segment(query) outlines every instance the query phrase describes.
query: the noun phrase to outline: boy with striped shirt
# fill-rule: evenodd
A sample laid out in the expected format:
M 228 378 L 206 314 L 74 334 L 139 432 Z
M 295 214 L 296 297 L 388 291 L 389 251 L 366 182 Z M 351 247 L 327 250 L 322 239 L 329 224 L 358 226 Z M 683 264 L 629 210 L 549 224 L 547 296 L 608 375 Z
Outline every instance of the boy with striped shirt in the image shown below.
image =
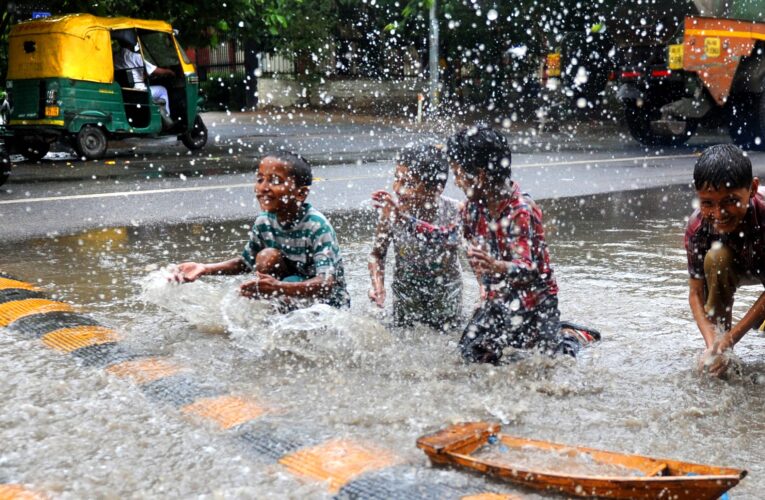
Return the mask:
M 255 188 L 256 196 L 263 212 L 256 218 L 247 243 L 241 255 L 231 260 L 210 264 L 187 262 L 177 265 L 174 276 L 177 282 L 190 282 L 205 274 L 238 274 L 255 271 L 255 277 L 240 286 L 240 294 L 252 298 L 277 298 L 292 304 L 295 299 L 307 299 L 324 303 L 337 307 L 348 306 L 350 301 L 345 284 L 342 261 L 335 231 L 323 215 L 306 202 L 312 180 L 311 167 L 305 159 L 293 153 L 280 152 L 267 155 L 260 161 Z

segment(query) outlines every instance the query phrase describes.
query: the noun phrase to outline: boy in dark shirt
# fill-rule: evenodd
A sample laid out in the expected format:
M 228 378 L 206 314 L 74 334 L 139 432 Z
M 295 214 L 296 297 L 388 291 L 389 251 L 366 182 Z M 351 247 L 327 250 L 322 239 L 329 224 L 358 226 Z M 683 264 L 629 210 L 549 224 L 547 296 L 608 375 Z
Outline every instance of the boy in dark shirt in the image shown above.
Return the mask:
M 765 283 L 765 200 L 759 189 L 759 178 L 753 177 L 751 162 L 737 146 L 727 144 L 709 147 L 699 158 L 694 169 L 694 182 L 699 205 L 690 218 L 686 229 L 685 240 L 690 278 L 689 283 L 690 292 L 689 301 L 692 313 L 705 342 L 705 349 L 701 361 L 713 375 L 722 376 L 726 371 L 728 358 L 722 354 L 733 347 L 749 330 L 765 318 L 765 292 L 761 296 L 738 323 L 732 326 L 732 309 L 735 291 L 740 285 Z M 718 339 L 718 330 L 724 332 Z

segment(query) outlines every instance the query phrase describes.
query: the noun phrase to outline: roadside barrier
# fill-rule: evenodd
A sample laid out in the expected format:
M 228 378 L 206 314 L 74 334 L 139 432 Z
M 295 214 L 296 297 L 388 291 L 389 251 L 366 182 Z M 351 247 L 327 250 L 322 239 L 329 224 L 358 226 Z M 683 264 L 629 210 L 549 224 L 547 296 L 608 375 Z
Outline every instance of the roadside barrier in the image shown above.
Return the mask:
M 298 478 L 323 482 L 335 498 L 394 499 L 429 499 L 458 498 L 468 500 L 497 500 L 515 498 L 510 495 L 480 491 L 474 486 L 452 483 L 439 471 L 406 463 L 392 451 L 368 442 L 335 436 L 311 423 L 291 420 L 290 416 L 253 399 L 230 394 L 217 381 L 200 381 L 190 369 L 168 358 L 135 351 L 121 344 L 119 332 L 102 325 L 70 304 L 48 299 L 40 288 L 0 272 L 0 326 L 20 338 L 40 340 L 44 346 L 72 356 L 84 366 L 103 369 L 114 376 L 132 381 L 152 400 L 173 406 L 189 418 L 214 423 L 256 461 L 279 464 Z M 0 500 L 45 498 L 38 493 L 16 484 L 0 484 Z

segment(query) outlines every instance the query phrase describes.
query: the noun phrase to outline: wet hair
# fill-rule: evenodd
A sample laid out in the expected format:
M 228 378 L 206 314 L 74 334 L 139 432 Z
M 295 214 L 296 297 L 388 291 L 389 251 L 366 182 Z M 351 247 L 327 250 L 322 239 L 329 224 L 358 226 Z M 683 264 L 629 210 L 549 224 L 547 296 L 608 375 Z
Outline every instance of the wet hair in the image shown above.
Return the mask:
M 312 172 L 312 168 L 309 162 L 299 154 L 287 151 L 275 151 L 266 154 L 262 158 L 270 157 L 274 158 L 288 165 L 292 176 L 295 182 L 296 187 L 311 186 L 313 177 Z
M 753 178 L 751 161 L 738 146 L 730 144 L 721 144 L 712 146 L 703 151 L 696 163 L 694 169 L 693 177 L 696 190 L 707 188 L 720 189 L 734 189 L 746 187 L 750 187 Z
M 447 148 L 447 153 L 450 161 L 456 162 L 467 175 L 477 176 L 481 171 L 485 171 L 490 181 L 495 185 L 504 183 L 511 178 L 511 149 L 505 137 L 498 131 L 485 125 L 472 126 L 459 131 L 448 139 Z
M 423 145 L 405 148 L 397 157 L 397 164 L 406 166 L 412 176 L 421 181 L 427 186 L 433 188 L 443 188 L 448 178 L 449 165 L 445 155 L 441 148 L 431 145 Z

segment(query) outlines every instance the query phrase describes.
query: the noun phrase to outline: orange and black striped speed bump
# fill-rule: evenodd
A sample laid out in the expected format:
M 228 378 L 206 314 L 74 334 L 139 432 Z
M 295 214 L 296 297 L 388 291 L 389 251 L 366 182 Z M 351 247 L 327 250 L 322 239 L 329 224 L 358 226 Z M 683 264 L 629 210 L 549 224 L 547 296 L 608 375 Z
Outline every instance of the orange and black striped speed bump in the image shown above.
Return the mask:
M 48 299 L 43 291 L 35 286 L 0 273 L 0 325 L 9 333 L 25 339 L 39 339 L 44 346 L 74 356 L 83 366 L 101 368 L 114 376 L 132 381 L 152 400 L 173 406 L 190 419 L 209 422 L 230 435 L 233 441 L 255 461 L 280 465 L 298 478 L 326 483 L 327 490 L 338 498 L 369 499 L 427 499 L 464 498 L 493 500 L 513 498 L 508 495 L 484 492 L 486 488 L 478 478 L 468 480 L 431 469 L 407 464 L 394 453 L 374 444 L 335 436 L 312 423 L 298 420 L 263 402 L 231 394 L 217 381 L 200 381 L 190 369 L 168 358 L 145 352 L 138 352 L 122 344 L 120 334 L 64 302 Z M 18 485 L 0 483 L 0 500 L 43 498 L 39 494 Z
M 22 485 L 18 484 L 0 484 L 0 500 L 45 500 L 45 496 Z

